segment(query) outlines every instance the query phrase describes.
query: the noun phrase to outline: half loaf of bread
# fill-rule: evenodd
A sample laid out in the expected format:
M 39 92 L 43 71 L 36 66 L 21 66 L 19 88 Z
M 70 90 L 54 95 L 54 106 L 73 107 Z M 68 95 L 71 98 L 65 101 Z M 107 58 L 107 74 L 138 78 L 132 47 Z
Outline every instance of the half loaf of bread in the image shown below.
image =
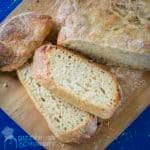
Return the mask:
M 59 22 L 63 24 L 58 39 L 58 45 L 61 45 L 67 48 L 75 49 L 92 57 L 94 57 L 100 60 L 102 59 L 112 64 L 123 65 L 129 66 L 134 68 L 150 70 L 150 0 L 132 0 L 134 1 L 126 0 L 87 0 L 83 1 L 75 0 L 65 0 L 61 5 L 59 9 L 56 17 Z

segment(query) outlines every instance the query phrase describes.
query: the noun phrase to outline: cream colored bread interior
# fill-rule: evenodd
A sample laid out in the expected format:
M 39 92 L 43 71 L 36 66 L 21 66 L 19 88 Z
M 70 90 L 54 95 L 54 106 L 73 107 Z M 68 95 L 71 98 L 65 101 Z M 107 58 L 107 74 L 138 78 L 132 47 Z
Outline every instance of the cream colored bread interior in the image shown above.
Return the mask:
M 60 136 L 62 134 L 66 134 L 67 132 L 71 132 L 76 131 L 77 128 L 84 127 L 80 130 L 86 129 L 86 124 L 88 124 L 93 118 L 93 116 L 85 112 L 81 111 L 73 106 L 69 104 L 62 101 L 60 100 L 62 99 L 58 98 L 49 91 L 44 88 L 38 84 L 32 76 L 32 69 L 30 65 L 26 65 L 26 66 L 19 70 L 18 73 L 20 78 L 24 81 L 26 88 L 33 100 L 35 104 L 39 110 L 46 119 L 50 127 L 56 136 Z M 96 130 L 96 126 L 94 124 L 94 130 Z
M 121 50 L 121 46 L 120 48 L 104 47 L 100 45 L 93 43 L 95 42 L 91 42 L 75 39 L 67 39 L 67 40 L 63 42 L 63 45 L 68 48 L 73 49 L 75 49 L 93 58 L 93 57 L 97 59 L 97 61 L 101 63 L 101 59 L 102 57 L 104 61 L 113 65 L 117 64 L 120 65 L 124 64 L 127 66 L 131 66 L 135 68 L 144 69 L 150 70 L 150 63 L 149 58 L 150 60 L 150 54 L 147 53 L 143 54 L 133 52 L 125 51 Z
M 100 106 L 100 108 L 110 108 L 114 107 L 116 97 L 116 93 L 118 92 L 116 87 L 116 83 L 112 77 L 108 72 L 101 68 L 94 65 L 91 65 L 91 63 L 66 50 L 62 50 L 58 48 L 55 51 L 55 47 L 51 52 L 49 56 L 50 64 L 50 69 L 52 76 L 53 79 L 56 83 L 72 93 L 72 94 L 77 95 L 79 96 L 81 101 L 85 101 L 88 103 L 98 106 Z

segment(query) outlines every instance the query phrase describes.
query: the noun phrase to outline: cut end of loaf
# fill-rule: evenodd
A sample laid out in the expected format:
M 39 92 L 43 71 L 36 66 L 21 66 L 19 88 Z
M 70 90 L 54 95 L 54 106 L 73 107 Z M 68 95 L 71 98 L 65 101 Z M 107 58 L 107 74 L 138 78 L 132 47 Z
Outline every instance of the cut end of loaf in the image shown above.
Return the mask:
M 119 66 L 123 66 L 130 67 L 135 69 L 139 69 L 150 70 L 150 65 L 149 58 L 150 60 L 150 55 L 146 50 L 144 54 L 143 51 L 140 53 L 136 53 L 136 51 L 131 51 L 133 52 L 127 51 L 123 51 L 120 47 L 118 48 L 113 47 L 105 46 L 100 45 L 91 41 L 86 41 L 78 39 L 65 39 L 58 45 L 62 45 L 67 48 L 72 49 L 78 50 L 80 52 L 85 53 L 83 54 L 90 56 L 91 58 L 95 57 L 98 62 L 105 62 L 106 64 L 110 64 L 114 66 L 116 65 Z

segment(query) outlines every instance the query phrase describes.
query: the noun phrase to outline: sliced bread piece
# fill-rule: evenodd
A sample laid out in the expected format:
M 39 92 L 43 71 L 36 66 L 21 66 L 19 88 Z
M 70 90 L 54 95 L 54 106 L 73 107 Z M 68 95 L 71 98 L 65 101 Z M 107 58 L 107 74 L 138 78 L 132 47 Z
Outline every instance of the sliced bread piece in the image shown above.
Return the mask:
M 97 128 L 97 118 L 90 114 L 85 112 L 81 111 L 73 106 L 63 101 L 50 92 L 43 87 L 39 85 L 33 77 L 32 72 L 32 66 L 31 64 L 27 64 L 17 71 L 20 80 L 27 91 L 29 95 L 33 101 L 36 107 L 43 116 L 47 122 L 50 129 L 57 138 L 61 141 L 65 143 L 74 142 L 82 142 L 82 140 L 89 138 L 94 134 Z
M 100 61 L 102 57 L 108 63 L 130 66 L 134 68 L 150 70 L 150 0 L 132 0 L 134 1 L 126 0 L 89 0 L 82 1 L 74 0 L 65 0 L 61 5 L 59 9 L 56 17 L 59 22 L 63 24 L 58 39 L 58 44 L 68 48 L 75 49 L 90 56 L 96 57 Z
M 58 96 L 63 98 L 63 100 L 83 110 L 100 117 L 104 119 L 110 118 L 120 103 L 120 93 L 118 89 L 119 85 L 115 77 L 108 71 L 101 66 L 93 62 L 91 62 L 86 58 L 69 50 L 49 44 L 47 44 L 37 49 L 34 56 L 33 67 L 35 77 L 39 83 L 52 91 Z
M 18 69 L 18 67 L 22 66 L 32 55 L 35 49 L 39 47 L 40 46 L 51 31 L 53 27 L 53 23 L 51 17 L 47 15 L 40 14 L 36 12 L 26 12 L 13 17 L 10 19 L 5 21 L 0 28 L 0 71 L 12 71 Z

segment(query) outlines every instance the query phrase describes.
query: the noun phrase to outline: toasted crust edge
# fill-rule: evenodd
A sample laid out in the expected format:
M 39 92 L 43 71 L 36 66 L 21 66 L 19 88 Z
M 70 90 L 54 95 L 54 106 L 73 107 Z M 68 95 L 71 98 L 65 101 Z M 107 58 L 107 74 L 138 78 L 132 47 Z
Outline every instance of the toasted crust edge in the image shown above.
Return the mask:
M 36 97 L 35 97 L 29 89 L 30 89 L 28 85 L 24 79 L 22 78 L 21 67 L 18 71 L 17 69 L 17 74 L 20 81 L 28 94 L 31 99 L 33 104 L 35 105 L 36 109 L 40 112 L 44 119 L 47 123 L 49 128 L 53 133 L 61 142 L 66 143 L 81 143 L 95 135 L 97 128 L 97 117 L 92 116 L 87 119 L 87 123 L 85 124 L 83 124 L 79 126 L 73 130 L 69 132 L 63 132 L 62 134 L 58 134 L 54 132 L 51 126 L 51 123 L 48 121 L 40 110 L 39 105 L 36 103 L 35 102 Z M 93 129 L 92 133 L 89 133 L 88 129 L 89 129 L 91 125 L 94 125 L 95 127 L 95 129 Z M 28 65 L 27 63 L 26 65 Z
M 65 51 L 69 51 L 59 46 L 55 46 L 50 44 L 47 44 L 37 49 L 34 56 L 33 67 L 34 76 L 37 80 L 37 81 L 48 89 L 52 90 L 55 94 L 61 97 L 67 102 L 83 110 L 100 117 L 103 119 L 109 119 L 113 114 L 119 105 L 120 105 L 121 101 L 120 102 L 121 96 L 119 88 L 119 84 L 115 76 L 110 72 L 109 72 L 107 68 L 94 62 L 88 63 L 92 66 L 97 67 L 103 69 L 110 75 L 112 79 L 115 83 L 116 87 L 116 95 L 114 101 L 115 101 L 115 105 L 111 108 L 100 108 L 97 106 L 89 104 L 83 101 L 80 101 L 80 97 L 76 95 L 71 94 L 71 92 L 56 84 L 51 77 L 50 66 L 50 62 L 47 57 L 48 54 L 47 53 L 53 50 L 50 48 L 59 48 Z M 77 56 L 81 59 L 86 63 L 88 62 L 87 58 L 82 55 L 81 55 L 76 52 L 71 51 L 71 53 L 72 53 Z M 39 62 L 40 64 L 41 67 L 39 67 Z M 104 112 L 105 110 L 105 114 Z

